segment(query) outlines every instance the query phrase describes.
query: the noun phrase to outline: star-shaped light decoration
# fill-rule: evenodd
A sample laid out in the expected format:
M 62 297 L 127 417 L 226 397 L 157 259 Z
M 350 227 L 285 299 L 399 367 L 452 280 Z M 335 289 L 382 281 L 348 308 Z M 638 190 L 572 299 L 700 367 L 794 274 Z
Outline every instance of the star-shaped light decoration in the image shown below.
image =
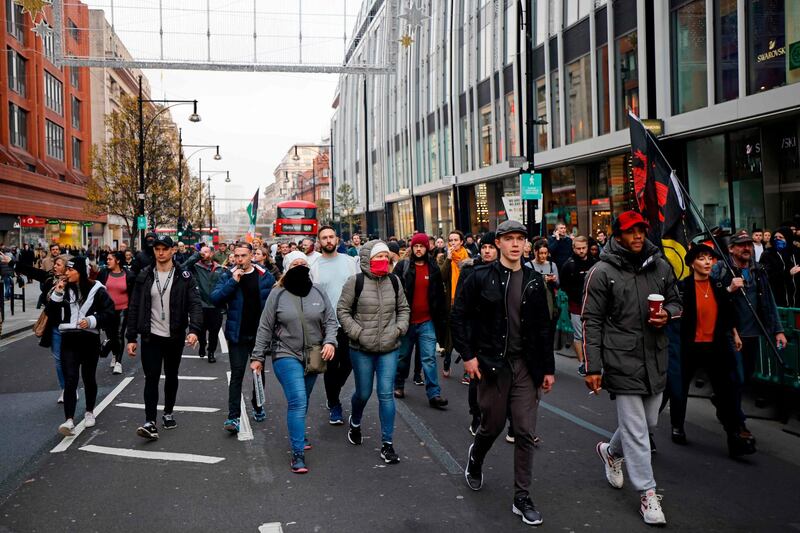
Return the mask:
M 34 33 L 44 41 L 48 36 L 52 34 L 52 29 L 45 20 L 43 16 L 40 21 L 34 24 L 34 27 L 30 30 Z
M 39 13 L 43 13 L 45 7 L 52 4 L 52 0 L 14 0 L 15 3 L 22 6 L 22 10 L 23 14 L 27 12 L 30 13 L 32 19 L 36 20 L 35 19 Z
M 413 38 L 409 35 L 408 34 L 404 34 L 399 41 L 403 47 L 408 48 L 410 47 L 413 42 L 415 42 Z
M 430 18 L 421 11 L 412 0 L 410 7 L 404 8 L 403 13 L 398 17 L 405 20 L 409 25 L 413 27 L 420 26 L 423 20 Z

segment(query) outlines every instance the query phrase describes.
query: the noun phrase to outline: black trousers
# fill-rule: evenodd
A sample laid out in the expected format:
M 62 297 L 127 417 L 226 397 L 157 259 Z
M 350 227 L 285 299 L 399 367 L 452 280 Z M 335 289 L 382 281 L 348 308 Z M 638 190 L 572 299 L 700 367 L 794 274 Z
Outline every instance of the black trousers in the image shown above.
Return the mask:
M 219 333 L 222 323 L 222 310 L 218 308 L 207 308 L 203 307 L 203 323 L 199 339 L 199 354 L 213 355 L 217 349 Z
M 228 418 L 233 419 L 241 417 L 241 398 L 244 375 L 250 376 L 249 367 L 249 360 L 255 344 L 255 336 L 244 336 L 240 335 L 238 343 L 229 342 L 229 359 L 231 371 L 231 380 L 229 386 L 229 411 Z M 251 404 L 255 410 L 257 406 L 255 388 L 253 388 L 251 399 Z M 262 366 L 261 379 L 263 384 L 266 377 Z
M 80 331 L 62 333 L 61 348 L 61 365 L 65 380 L 64 397 L 64 404 L 65 419 L 74 418 L 76 407 L 76 393 L 80 376 L 83 379 L 87 411 L 93 411 L 96 404 L 97 392 L 96 371 L 99 359 L 100 344 L 99 334 Z
M 164 392 L 164 414 L 171 414 L 175 404 L 178 388 L 178 374 L 184 343 L 184 338 L 168 338 L 150 334 L 149 339 L 141 341 L 141 356 L 145 379 L 144 398 L 145 404 L 146 420 L 155 422 L 157 417 L 157 408 L 159 396 L 159 384 L 161 372 L 163 367 L 165 377 Z
M 114 356 L 116 362 L 121 362 L 123 353 L 123 349 L 125 346 L 124 337 L 127 324 L 127 309 L 115 310 L 112 322 L 107 330 L 109 346 L 111 352 Z
M 340 396 L 341 390 L 352 372 L 352 366 L 350 355 L 349 339 L 347 335 L 340 326 L 337 332 L 337 348 L 333 360 L 328 362 L 326 371 L 324 374 L 324 382 L 328 406 L 330 408 L 341 405 Z

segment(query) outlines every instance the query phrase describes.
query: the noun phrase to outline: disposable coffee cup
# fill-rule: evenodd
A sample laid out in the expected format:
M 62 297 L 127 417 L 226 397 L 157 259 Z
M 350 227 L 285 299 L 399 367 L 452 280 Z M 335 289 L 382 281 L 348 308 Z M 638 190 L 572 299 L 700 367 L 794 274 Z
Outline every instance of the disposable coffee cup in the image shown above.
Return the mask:
M 663 295 L 657 294 L 651 294 L 648 296 L 649 312 L 649 319 L 656 319 L 658 315 L 663 308 L 663 303 L 665 299 Z

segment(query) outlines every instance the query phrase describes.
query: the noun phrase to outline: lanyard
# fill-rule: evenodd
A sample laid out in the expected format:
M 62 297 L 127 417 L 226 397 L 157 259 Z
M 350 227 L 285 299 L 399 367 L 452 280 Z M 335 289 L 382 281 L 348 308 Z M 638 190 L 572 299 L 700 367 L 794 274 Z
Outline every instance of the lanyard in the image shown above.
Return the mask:
M 155 270 L 155 280 L 157 288 L 159 295 L 161 306 L 161 321 L 166 319 L 163 300 L 163 296 L 166 292 L 169 287 L 171 279 L 176 268 L 172 267 L 165 281 L 163 291 L 161 286 L 159 276 L 159 272 Z

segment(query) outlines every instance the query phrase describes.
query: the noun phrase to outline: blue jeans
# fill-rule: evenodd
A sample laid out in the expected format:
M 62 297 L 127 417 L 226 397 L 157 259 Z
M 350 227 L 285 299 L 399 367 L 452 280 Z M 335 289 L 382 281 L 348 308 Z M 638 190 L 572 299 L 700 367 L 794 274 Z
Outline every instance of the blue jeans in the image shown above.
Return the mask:
M 420 324 L 411 324 L 407 333 L 403 338 L 399 352 L 397 373 L 395 383 L 395 389 L 403 389 L 410 369 L 412 351 L 415 347 L 420 356 L 423 373 L 425 378 L 427 398 L 431 399 L 441 395 L 441 390 L 438 381 L 438 376 L 436 354 L 436 333 L 432 321 L 427 321 Z
M 318 374 L 304 375 L 304 368 L 301 362 L 293 357 L 283 357 L 273 361 L 274 372 L 282 387 L 288 404 L 287 413 L 287 422 L 290 444 L 293 453 L 303 453 L 305 437 L 306 417 L 308 406 L 308 399 L 312 391 Z
M 62 338 L 60 330 L 56 326 L 52 331 L 51 353 L 55 362 L 57 377 L 61 390 L 65 389 L 65 379 L 61 364 L 61 344 Z
M 366 353 L 351 349 L 350 354 L 355 384 L 355 390 L 351 400 L 352 408 L 351 420 L 354 425 L 360 426 L 363 411 L 372 393 L 374 377 L 377 377 L 377 393 L 379 401 L 379 414 L 382 436 L 382 442 L 392 442 L 395 414 L 395 406 L 393 394 L 393 386 L 397 370 L 398 358 L 398 350 L 382 354 Z

